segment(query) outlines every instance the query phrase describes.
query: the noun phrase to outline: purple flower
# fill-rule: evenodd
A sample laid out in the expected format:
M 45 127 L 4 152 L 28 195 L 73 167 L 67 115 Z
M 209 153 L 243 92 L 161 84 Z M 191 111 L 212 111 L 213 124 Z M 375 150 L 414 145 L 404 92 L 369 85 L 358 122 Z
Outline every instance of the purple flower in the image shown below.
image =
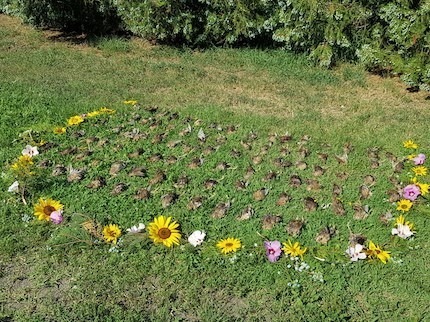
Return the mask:
M 276 262 L 279 258 L 281 254 L 281 243 L 278 241 L 265 241 L 264 244 L 265 250 L 266 248 L 266 253 L 267 257 L 270 262 Z
M 420 189 L 417 185 L 413 184 L 409 184 L 411 185 L 407 185 L 403 190 L 403 196 L 404 198 L 409 200 L 412 201 L 416 200 L 417 198 L 421 193 Z
M 424 164 L 426 157 L 424 154 L 419 154 L 414 158 L 411 160 L 413 161 L 415 165 L 420 165 Z
M 50 215 L 50 220 L 55 224 L 61 224 L 63 221 L 62 210 L 56 210 L 58 211 L 53 211 Z

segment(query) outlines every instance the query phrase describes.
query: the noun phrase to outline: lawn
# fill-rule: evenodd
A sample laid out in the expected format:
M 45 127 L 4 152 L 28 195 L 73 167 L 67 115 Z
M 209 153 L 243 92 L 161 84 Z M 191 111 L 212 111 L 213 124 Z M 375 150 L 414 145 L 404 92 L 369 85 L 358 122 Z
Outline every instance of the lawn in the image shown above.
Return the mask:
M 404 216 L 415 225 L 415 235 L 405 240 L 391 234 L 400 213 L 395 195 L 412 180 L 413 162 L 406 155 L 430 152 L 428 93 L 409 93 L 398 79 L 368 75 L 361 67 L 347 64 L 328 70 L 313 67 L 305 58 L 277 50 L 241 49 L 216 49 L 201 51 L 152 45 L 140 39 L 95 38 L 34 30 L 15 19 L 0 14 L 0 139 L 2 168 L 0 222 L 0 321 L 345 321 L 425 321 L 430 319 L 429 232 L 430 219 L 427 199 L 420 195 Z M 181 243 L 170 248 L 153 242 L 147 233 L 151 222 L 162 214 L 180 223 Z M 24 196 L 7 191 L 17 174 L 11 167 L 27 144 L 38 146 L 39 155 L 33 157 L 32 176 L 21 176 L 27 184 Z M 377 258 L 352 261 L 345 253 L 351 242 L 363 239 L 368 248 L 370 240 L 391 254 L 386 264 Z M 39 198 L 52 198 L 64 204 L 64 221 L 60 224 L 39 220 L 32 214 Z M 295 261 L 284 253 L 275 263 L 268 261 L 263 241 L 298 242 L 306 252 Z M 115 245 L 103 238 L 103 226 L 117 224 L 123 233 Z M 240 249 L 224 255 L 216 244 L 227 237 L 240 239 Z M 207 238 L 195 248 L 186 240 L 194 230 L 204 230 Z M 126 229 L 143 222 L 147 228 L 140 234 L 127 234 Z M 68 119 L 83 114 L 83 123 L 67 125 Z M 402 143 L 412 139 L 420 147 L 407 150 Z M 55 127 L 67 127 L 65 134 L 53 134 Z M 430 183 L 427 175 L 417 176 L 420 183 Z M 130 99 L 138 103 L 125 104 Z

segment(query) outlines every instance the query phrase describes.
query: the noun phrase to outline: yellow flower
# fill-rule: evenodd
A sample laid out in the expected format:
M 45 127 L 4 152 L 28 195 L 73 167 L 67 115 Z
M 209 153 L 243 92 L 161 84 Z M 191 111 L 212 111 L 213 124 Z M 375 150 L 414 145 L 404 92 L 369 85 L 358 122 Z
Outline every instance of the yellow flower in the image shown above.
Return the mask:
M 91 113 L 90 111 L 87 115 L 87 117 L 91 118 L 94 117 L 95 117 L 101 114 L 103 112 L 97 111 L 92 111 Z
M 55 127 L 53 131 L 55 135 L 56 134 L 64 134 L 66 131 L 66 127 Z
M 397 207 L 396 209 L 400 211 L 405 212 L 409 211 L 413 204 L 410 200 L 405 199 L 401 199 L 401 200 L 397 202 Z
M 135 100 L 127 100 L 123 102 L 124 104 L 131 105 L 135 105 L 139 102 Z
M 44 220 L 48 221 L 50 220 L 50 216 L 52 212 L 57 211 L 63 209 L 63 205 L 58 201 L 50 198 L 40 198 L 37 203 L 34 207 L 34 214 L 38 219 L 39 220 Z
M 68 126 L 78 125 L 79 124 L 83 122 L 84 120 L 82 116 L 78 115 L 70 117 L 67 121 Z
M 109 114 L 114 114 L 116 111 L 115 110 L 104 107 L 100 108 L 99 111 L 100 113 Z
M 415 154 L 411 154 L 406 157 L 408 160 L 411 160 L 415 158 L 417 156 Z
M 372 241 L 369 241 L 369 244 L 367 252 L 369 257 L 377 258 L 385 264 L 387 263 L 388 259 L 390 259 L 391 256 L 389 254 L 390 252 L 382 250 L 379 246 L 375 245 Z
M 102 231 L 103 237 L 106 241 L 107 242 L 111 242 L 114 244 L 118 243 L 117 242 L 117 240 L 121 235 L 121 231 L 118 225 L 114 224 L 110 224 L 106 226 L 105 226 Z
M 413 167 L 412 170 L 413 171 L 415 175 L 419 176 L 423 176 L 427 175 L 427 169 L 428 171 L 427 167 L 423 166 L 415 166 L 417 167 Z
M 169 247 L 173 246 L 173 244 L 179 245 L 179 241 L 181 237 L 180 231 L 178 230 L 179 224 L 175 221 L 171 222 L 172 217 L 159 216 L 160 217 L 154 218 L 153 222 L 149 224 L 148 228 L 149 232 L 149 236 L 153 241 L 155 243 L 162 243 L 164 246 Z
M 410 149 L 417 149 L 418 147 L 418 145 L 411 140 L 408 140 L 403 142 L 403 147 Z
M 289 239 L 287 242 L 283 243 L 284 247 L 282 249 L 284 252 L 292 257 L 296 257 L 300 256 L 303 260 L 303 254 L 306 252 L 307 248 L 304 248 L 302 249 L 298 241 L 293 244 Z
M 241 246 L 241 242 L 239 239 L 230 237 L 219 241 L 216 246 L 220 249 L 223 254 L 226 254 L 232 252 L 236 252 Z
M 21 155 L 16 162 L 15 162 L 11 165 L 11 169 L 17 173 L 23 175 L 30 175 L 34 173 L 30 171 L 30 168 L 34 163 L 30 155 Z
M 409 227 L 410 229 L 411 230 L 412 230 L 414 225 L 410 222 L 405 220 L 405 217 L 402 215 L 400 215 L 400 216 L 396 218 L 395 226 L 400 225 L 405 225 Z
M 425 195 L 430 192 L 429 191 L 430 186 L 429 184 L 421 183 L 415 183 L 419 186 L 421 194 L 424 196 Z

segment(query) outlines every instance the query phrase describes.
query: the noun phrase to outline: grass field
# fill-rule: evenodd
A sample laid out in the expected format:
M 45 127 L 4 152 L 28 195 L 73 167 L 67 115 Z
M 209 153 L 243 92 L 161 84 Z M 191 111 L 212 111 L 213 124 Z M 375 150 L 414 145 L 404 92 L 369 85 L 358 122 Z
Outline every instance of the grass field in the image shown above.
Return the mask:
M 410 138 L 419 144 L 418 152 L 428 154 L 430 147 L 428 93 L 408 93 L 398 78 L 384 79 L 366 73 L 360 66 L 343 65 L 329 71 L 311 66 L 305 58 L 284 52 L 249 49 L 215 49 L 202 52 L 151 45 L 139 39 L 69 37 L 53 31 L 36 31 L 12 18 L 0 14 L 0 163 L 2 167 L 0 222 L 0 321 L 417 321 L 430 321 L 429 231 L 430 219 L 427 199 L 421 198 L 406 215 L 416 226 L 416 235 L 407 241 L 391 235 L 394 222 L 383 223 L 379 217 L 388 212 L 399 215 L 387 192 L 409 183 L 410 161 L 402 171 L 393 167 L 409 153 L 402 144 Z M 122 231 L 141 222 L 147 226 L 158 215 L 171 216 L 180 223 L 181 245 L 169 248 L 153 244 L 146 234 L 125 235 L 118 246 L 102 242 L 82 229 L 82 223 L 89 220 L 100 225 L 118 224 Z M 25 146 L 42 141 L 48 142 L 35 159 L 39 166 L 29 183 L 25 206 L 18 195 L 6 192 L 13 180 L 10 167 Z M 352 263 L 345 254 L 352 234 L 361 234 L 392 253 L 387 265 L 377 260 L 364 260 Z M 276 264 L 266 260 L 263 240 L 298 241 L 308 250 L 302 259 L 308 266 L 283 256 Z M 65 222 L 58 226 L 33 219 L 33 206 L 40 197 L 50 197 L 63 202 Z M 68 118 L 103 108 L 115 109 L 115 113 L 89 118 L 60 135 L 53 134 L 54 127 L 64 125 Z M 216 246 L 219 239 L 238 237 L 244 246 L 234 254 L 223 255 Z M 84 170 L 84 177 L 68 181 L 67 173 L 53 177 L 52 170 L 58 165 Z M 204 244 L 195 248 L 186 242 L 189 234 L 198 229 L 208 232 Z M 292 220 L 305 222 L 300 234 L 294 238 L 287 231 Z M 327 226 L 332 231 L 326 246 L 316 241 Z M 337 216 L 332 205 L 338 199 L 346 212 Z M 191 210 L 188 202 L 197 197 L 202 199 L 202 206 Z M 225 214 L 213 213 L 222 202 L 230 204 Z M 250 219 L 237 220 L 249 206 L 253 211 Z M 365 178 L 375 179 L 365 183 L 372 193 L 366 195 L 361 191 Z M 282 192 L 290 196 L 288 203 L 278 204 Z M 143 187 L 151 192 L 148 198 L 137 197 Z M 141 165 L 145 171 L 141 176 L 129 175 Z M 102 177 L 104 184 L 97 190 L 91 185 Z M 372 152 L 378 154 L 378 166 L 372 166 Z M 301 184 L 293 186 L 291 176 L 300 176 Z M 315 210 L 304 199 L 311 198 L 318 204 Z M 343 189 L 337 196 L 332 192 L 335 184 Z M 140 102 L 135 106 L 122 103 L 130 99 Z M 197 138 L 200 129 L 205 133 L 205 140 Z M 116 171 L 111 169 L 115 163 L 123 165 Z M 264 196 L 258 196 L 259 189 L 269 192 Z M 166 204 L 167 195 L 172 195 L 174 200 Z M 254 174 L 245 178 L 249 166 Z M 340 162 L 347 152 L 348 162 Z M 291 140 L 281 138 L 291 133 Z

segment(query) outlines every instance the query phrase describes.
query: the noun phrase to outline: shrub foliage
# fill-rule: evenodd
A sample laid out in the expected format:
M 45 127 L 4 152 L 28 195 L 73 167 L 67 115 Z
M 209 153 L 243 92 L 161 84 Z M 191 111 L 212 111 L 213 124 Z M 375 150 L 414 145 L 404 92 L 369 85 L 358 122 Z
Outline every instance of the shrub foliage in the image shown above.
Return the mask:
M 202 0 L 0 0 L 0 10 L 6 13 L 24 16 L 26 20 L 37 26 L 64 28 L 87 32 L 109 32 L 117 29 L 122 23 L 124 28 L 139 36 L 159 41 L 190 46 L 237 45 L 259 42 L 266 45 L 283 47 L 288 50 L 307 54 L 311 60 L 322 66 L 329 67 L 339 61 L 361 61 L 369 70 L 380 73 L 399 75 L 408 85 L 430 90 L 430 0 L 367 0 Z

